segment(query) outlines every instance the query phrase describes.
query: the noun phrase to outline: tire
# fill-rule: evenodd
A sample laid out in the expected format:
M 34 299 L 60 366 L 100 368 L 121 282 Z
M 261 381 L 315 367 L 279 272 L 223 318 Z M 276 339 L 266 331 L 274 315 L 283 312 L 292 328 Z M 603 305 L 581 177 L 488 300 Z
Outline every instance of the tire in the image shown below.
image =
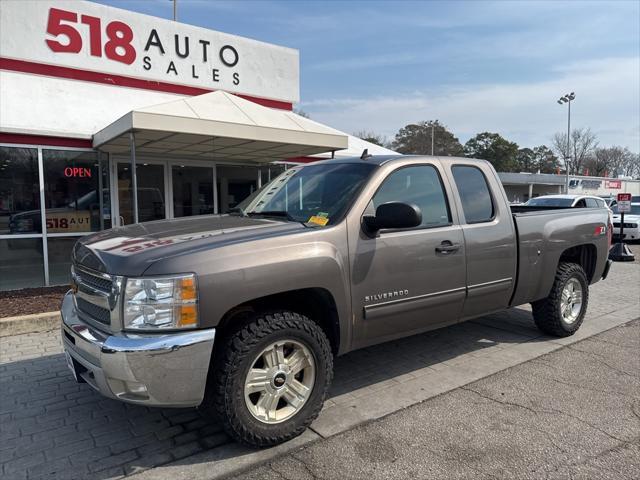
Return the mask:
M 533 318 L 537 327 L 546 334 L 559 337 L 566 337 L 574 334 L 582 324 L 587 309 L 589 292 L 586 274 L 580 265 L 572 263 L 563 262 L 559 264 L 551 291 L 546 298 L 532 303 Z M 574 306 L 570 308 L 565 302 L 566 309 L 563 313 L 563 292 L 570 292 L 572 286 L 576 292 L 578 285 L 580 286 L 581 300 L 579 305 L 574 303 L 576 296 L 568 302 Z M 570 293 L 567 293 L 568 298 L 572 298 Z
M 266 447 L 282 443 L 301 434 L 318 415 L 322 407 L 333 377 L 333 358 L 330 344 L 322 329 L 308 317 L 289 311 L 277 311 L 266 314 L 255 314 L 238 330 L 230 334 L 214 363 L 212 400 L 217 414 L 226 432 L 237 441 L 252 447 Z M 248 394 L 244 386 L 250 372 L 270 372 L 264 374 L 265 381 L 261 378 L 255 383 L 261 390 Z M 306 366 L 296 374 L 288 362 L 293 358 L 293 352 L 303 360 L 297 364 Z M 300 384 L 306 385 L 308 389 L 303 402 L 295 393 L 303 390 Z M 272 407 L 274 403 L 276 408 L 260 408 L 264 405 Z M 279 400 L 271 401 L 277 395 Z M 296 401 L 290 403 L 291 397 Z

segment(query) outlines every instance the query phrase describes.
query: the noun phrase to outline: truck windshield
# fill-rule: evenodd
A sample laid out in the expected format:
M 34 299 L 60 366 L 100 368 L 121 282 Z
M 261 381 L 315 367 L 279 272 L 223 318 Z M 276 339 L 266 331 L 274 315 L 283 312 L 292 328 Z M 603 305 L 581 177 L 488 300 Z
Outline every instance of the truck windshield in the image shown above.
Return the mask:
M 265 216 L 280 217 L 295 221 L 322 226 L 336 224 L 342 219 L 360 190 L 375 169 L 376 164 L 356 163 L 330 163 L 317 165 L 297 166 L 287 170 L 244 200 L 231 212 L 247 216 Z

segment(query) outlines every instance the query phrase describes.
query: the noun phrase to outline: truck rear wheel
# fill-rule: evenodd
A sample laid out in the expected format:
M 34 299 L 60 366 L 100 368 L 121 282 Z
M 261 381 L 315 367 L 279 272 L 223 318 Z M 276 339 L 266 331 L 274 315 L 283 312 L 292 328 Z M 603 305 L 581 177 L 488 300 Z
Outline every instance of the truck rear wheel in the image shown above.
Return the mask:
M 548 297 L 532 303 L 533 318 L 538 328 L 543 332 L 550 335 L 561 337 L 566 337 L 575 333 L 582 323 L 587 309 L 588 299 L 588 283 L 586 275 L 581 266 L 573 263 L 561 262 L 558 268 L 552 289 Z
M 287 311 L 280 311 L 267 314 L 257 314 L 242 328 L 228 337 L 216 364 L 213 402 L 225 429 L 230 436 L 248 446 L 265 447 L 278 444 L 300 435 L 319 414 L 327 394 L 333 375 L 333 359 L 329 342 L 322 329 L 315 323 L 303 315 Z

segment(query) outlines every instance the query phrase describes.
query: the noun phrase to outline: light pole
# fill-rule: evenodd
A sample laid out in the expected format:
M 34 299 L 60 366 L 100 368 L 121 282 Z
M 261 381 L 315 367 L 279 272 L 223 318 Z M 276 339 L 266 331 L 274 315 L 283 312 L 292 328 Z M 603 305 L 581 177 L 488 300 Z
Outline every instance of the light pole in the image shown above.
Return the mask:
M 431 129 L 431 156 L 435 155 L 434 154 L 434 125 L 432 122 Z
M 177 21 L 177 0 L 169 0 L 173 2 L 173 21 Z
M 567 102 L 568 106 L 567 141 L 567 149 L 565 157 L 565 168 L 566 172 L 565 189 L 565 193 L 568 194 L 569 188 L 569 174 L 568 159 L 571 153 L 570 150 L 570 127 L 571 103 L 575 98 L 575 94 L 576 93 L 572 92 L 561 97 L 556 102 L 561 105 Z

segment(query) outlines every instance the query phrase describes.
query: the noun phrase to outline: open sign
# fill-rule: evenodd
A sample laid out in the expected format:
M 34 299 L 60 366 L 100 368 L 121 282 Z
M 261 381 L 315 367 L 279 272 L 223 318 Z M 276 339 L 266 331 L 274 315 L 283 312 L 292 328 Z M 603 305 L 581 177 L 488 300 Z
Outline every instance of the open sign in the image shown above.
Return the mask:
M 92 173 L 90 168 L 76 167 L 66 167 L 64 170 L 65 177 L 85 177 L 92 178 Z

